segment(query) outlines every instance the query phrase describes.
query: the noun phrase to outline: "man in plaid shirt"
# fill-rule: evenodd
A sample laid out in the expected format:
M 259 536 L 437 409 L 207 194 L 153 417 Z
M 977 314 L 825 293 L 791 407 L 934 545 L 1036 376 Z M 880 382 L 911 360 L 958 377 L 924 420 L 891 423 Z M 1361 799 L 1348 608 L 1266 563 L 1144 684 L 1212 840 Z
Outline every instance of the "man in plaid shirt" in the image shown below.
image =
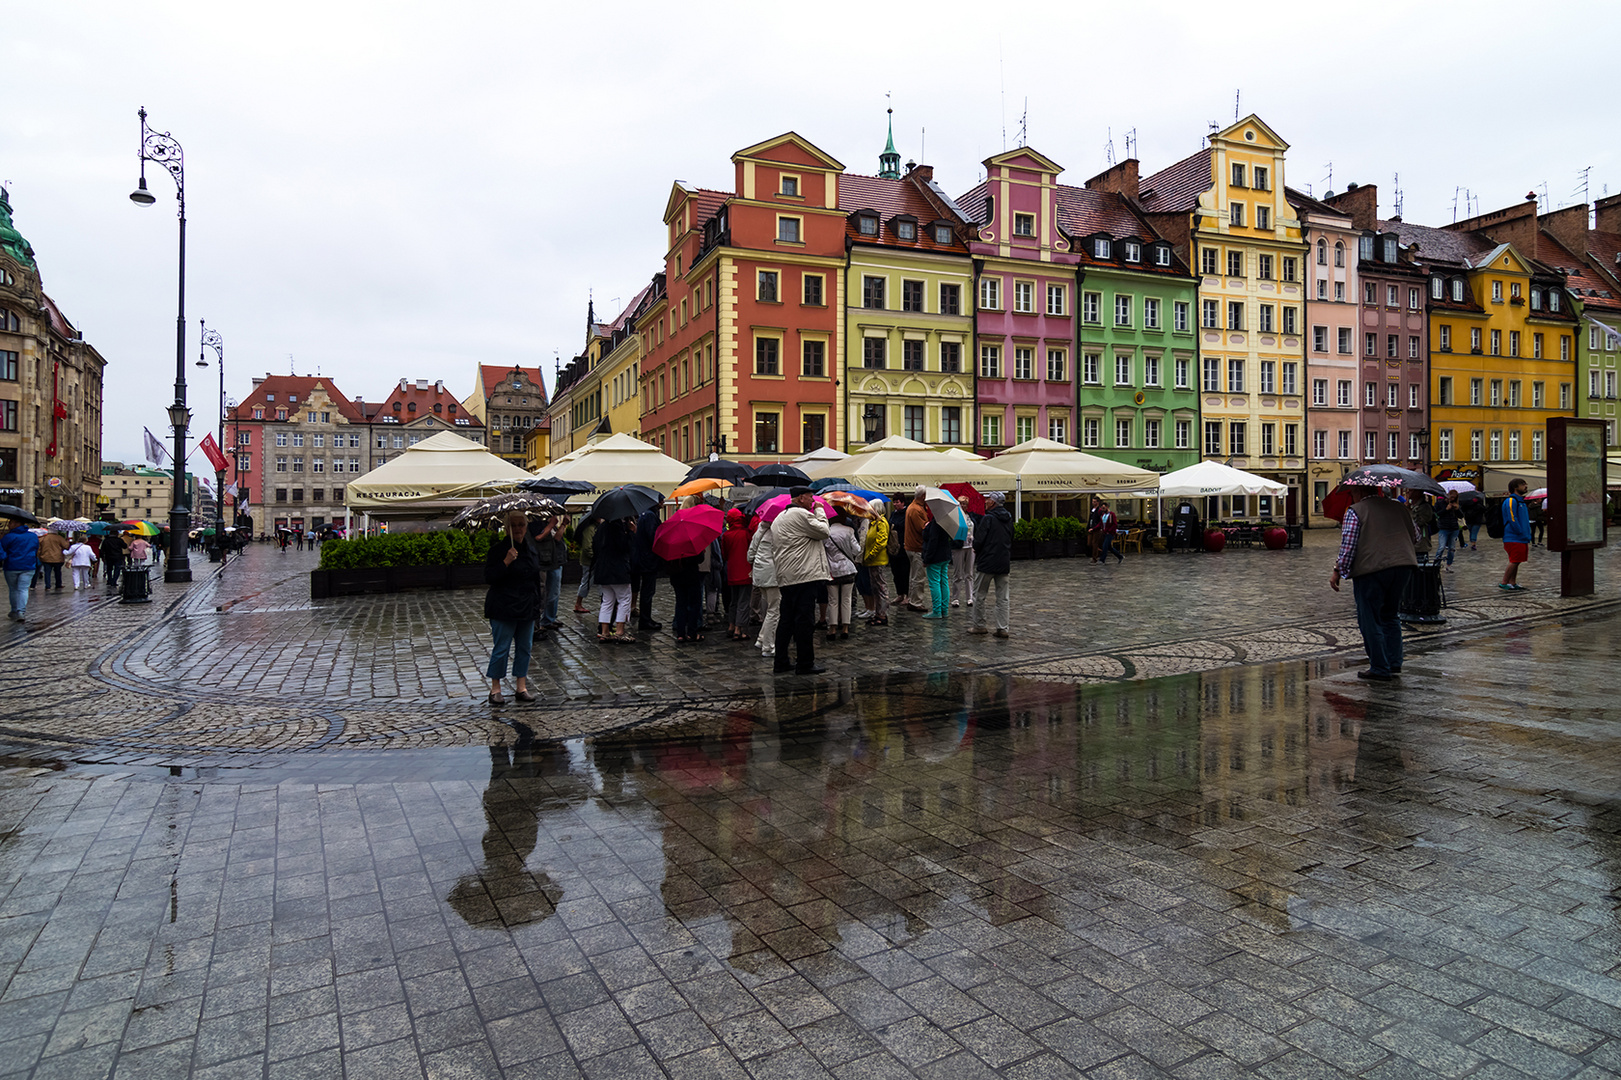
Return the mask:
M 1359 678 L 1382 681 L 1391 679 L 1402 671 L 1404 651 L 1398 612 L 1400 601 L 1417 561 L 1418 529 L 1406 504 L 1385 497 L 1376 489 L 1352 488 L 1354 503 L 1344 511 L 1340 549 L 1329 585 L 1337 593 L 1342 578 L 1351 577 L 1359 627 L 1371 666 L 1357 673 Z

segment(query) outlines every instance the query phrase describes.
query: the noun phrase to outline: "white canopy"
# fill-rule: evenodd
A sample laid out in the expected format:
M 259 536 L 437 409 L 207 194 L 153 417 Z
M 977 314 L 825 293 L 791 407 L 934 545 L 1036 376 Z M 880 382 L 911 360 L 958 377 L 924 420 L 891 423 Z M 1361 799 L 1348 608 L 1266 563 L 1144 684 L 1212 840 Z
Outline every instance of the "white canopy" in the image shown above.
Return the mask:
M 1006 482 L 1007 476 L 971 454 L 965 457 L 949 456 L 923 442 L 892 436 L 867 446 L 841 460 L 805 463 L 804 470 L 811 479 L 842 477 L 855 486 L 887 493 L 908 492 L 920 485 L 935 486 L 950 482 L 965 482 L 996 485 Z
M 1206 460 L 1160 476 L 1158 494 L 1163 497 L 1180 498 L 1232 495 L 1264 495 L 1281 496 L 1287 494 L 1287 485 L 1213 460 Z
M 1024 492 L 1082 492 L 1127 491 L 1154 487 L 1159 478 L 1156 472 L 1085 453 L 1066 444 L 1044 438 L 1033 438 L 1001 452 L 989 460 L 989 465 L 1010 475 Z
M 601 490 L 625 484 L 640 484 L 667 495 L 684 481 L 690 469 L 688 465 L 663 453 L 654 445 L 620 433 L 590 444 L 538 470 L 536 476 L 587 482 Z
M 426 504 L 481 497 L 510 489 L 516 481 L 529 478 L 528 472 L 488 451 L 484 446 L 447 430 L 432 436 L 346 485 L 347 504 L 353 509 L 374 513 L 390 508 L 426 509 Z
M 793 460 L 797 464 L 802 464 L 808 462 L 836 461 L 846 459 L 848 455 L 832 447 L 825 445 L 815 450 L 801 455 Z

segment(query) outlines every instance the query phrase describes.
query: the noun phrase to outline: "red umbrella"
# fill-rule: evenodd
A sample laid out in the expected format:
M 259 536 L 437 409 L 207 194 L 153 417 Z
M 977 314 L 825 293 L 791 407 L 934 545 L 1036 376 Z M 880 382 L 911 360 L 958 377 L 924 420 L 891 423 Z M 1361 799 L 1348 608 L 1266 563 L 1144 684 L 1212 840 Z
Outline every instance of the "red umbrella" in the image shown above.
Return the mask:
M 971 484 L 964 482 L 941 484 L 942 489 L 956 496 L 963 509 L 974 515 L 983 515 L 987 509 L 983 496 Z
M 705 504 L 675 512 L 658 528 L 652 543 L 654 553 L 663 559 L 672 560 L 699 555 L 722 533 L 724 526 L 724 513 L 717 507 Z

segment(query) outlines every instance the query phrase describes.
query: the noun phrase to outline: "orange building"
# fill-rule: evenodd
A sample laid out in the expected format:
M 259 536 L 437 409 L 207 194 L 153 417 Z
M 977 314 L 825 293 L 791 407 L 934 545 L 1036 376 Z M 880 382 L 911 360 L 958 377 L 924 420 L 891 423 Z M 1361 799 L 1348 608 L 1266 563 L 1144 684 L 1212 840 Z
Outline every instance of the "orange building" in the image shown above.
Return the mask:
M 792 132 L 734 153 L 734 186 L 730 193 L 675 183 L 665 213 L 668 241 L 665 269 L 635 327 L 642 337 L 642 436 L 679 460 L 698 461 L 712 453 L 752 461 L 780 460 L 841 441 L 835 383 L 842 354 L 843 269 L 845 264 L 845 215 L 838 207 L 838 186 L 843 165 Z

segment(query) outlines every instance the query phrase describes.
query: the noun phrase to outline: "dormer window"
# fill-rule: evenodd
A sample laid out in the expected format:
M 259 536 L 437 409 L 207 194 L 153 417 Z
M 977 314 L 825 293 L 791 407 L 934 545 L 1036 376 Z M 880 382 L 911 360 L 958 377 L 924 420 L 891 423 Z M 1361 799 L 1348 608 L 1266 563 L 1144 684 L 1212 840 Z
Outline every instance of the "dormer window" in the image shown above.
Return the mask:
M 896 237 L 903 240 L 915 240 L 917 236 L 917 226 L 915 220 L 904 218 L 898 218 L 893 220 L 893 225 Z
M 1464 282 L 1460 279 L 1453 279 L 1451 282 L 1451 298 L 1453 302 L 1463 302 L 1464 298 Z
M 1014 213 L 1014 232 L 1015 236 L 1031 237 L 1035 236 L 1035 215 L 1026 213 Z
M 262 420 L 264 417 L 264 409 L 261 407 L 255 407 L 253 410 L 253 420 Z
M 448 410 L 451 415 L 454 415 L 457 411 L 457 403 L 451 402 L 448 407 Z
M 414 414 L 417 410 L 417 405 L 414 401 L 407 404 L 407 411 Z
M 781 194 L 796 197 L 799 195 L 799 180 L 798 176 L 784 175 L 781 178 Z
M 1434 299 L 1442 299 L 1444 296 L 1444 280 L 1440 277 L 1433 277 L 1431 280 L 1431 297 Z
M 1156 266 L 1167 267 L 1171 265 L 1171 250 L 1166 246 L 1157 244 L 1154 248 L 1154 261 Z
M 1395 264 L 1398 260 L 1398 241 L 1396 237 L 1392 236 L 1388 236 L 1383 239 L 1383 262 L 1390 264 Z
M 297 403 L 299 397 L 295 394 L 288 394 L 288 401 L 291 403 Z
M 875 215 L 867 214 L 863 214 L 858 217 L 858 231 L 861 235 L 870 236 L 876 236 L 878 232 L 878 220 Z
M 1094 256 L 1099 259 L 1107 259 L 1111 258 L 1111 243 L 1109 239 L 1105 238 L 1096 238 L 1093 243 L 1094 249 Z
M 1551 290 L 1548 293 L 1548 307 L 1551 312 L 1559 312 L 1561 308 L 1559 291 Z
M 1359 259 L 1365 261 L 1371 261 L 1374 256 L 1374 238 L 1370 235 L 1364 235 L 1359 238 Z
M 396 401 L 392 404 L 393 411 L 398 412 L 402 411 L 402 402 Z
M 1135 242 L 1128 241 L 1124 244 L 1125 260 L 1129 263 L 1137 263 L 1141 261 L 1141 245 Z
M 1530 294 L 1530 305 L 1532 310 L 1541 310 L 1542 305 L 1543 289 L 1533 287 Z
M 442 404 L 437 402 L 433 406 L 433 410 L 436 414 L 442 412 Z
M 934 239 L 937 244 L 947 245 L 951 244 L 953 239 L 951 227 L 947 225 L 936 225 L 934 228 Z
M 265 396 L 265 400 L 270 403 L 274 403 L 276 399 L 274 393 L 267 393 Z

